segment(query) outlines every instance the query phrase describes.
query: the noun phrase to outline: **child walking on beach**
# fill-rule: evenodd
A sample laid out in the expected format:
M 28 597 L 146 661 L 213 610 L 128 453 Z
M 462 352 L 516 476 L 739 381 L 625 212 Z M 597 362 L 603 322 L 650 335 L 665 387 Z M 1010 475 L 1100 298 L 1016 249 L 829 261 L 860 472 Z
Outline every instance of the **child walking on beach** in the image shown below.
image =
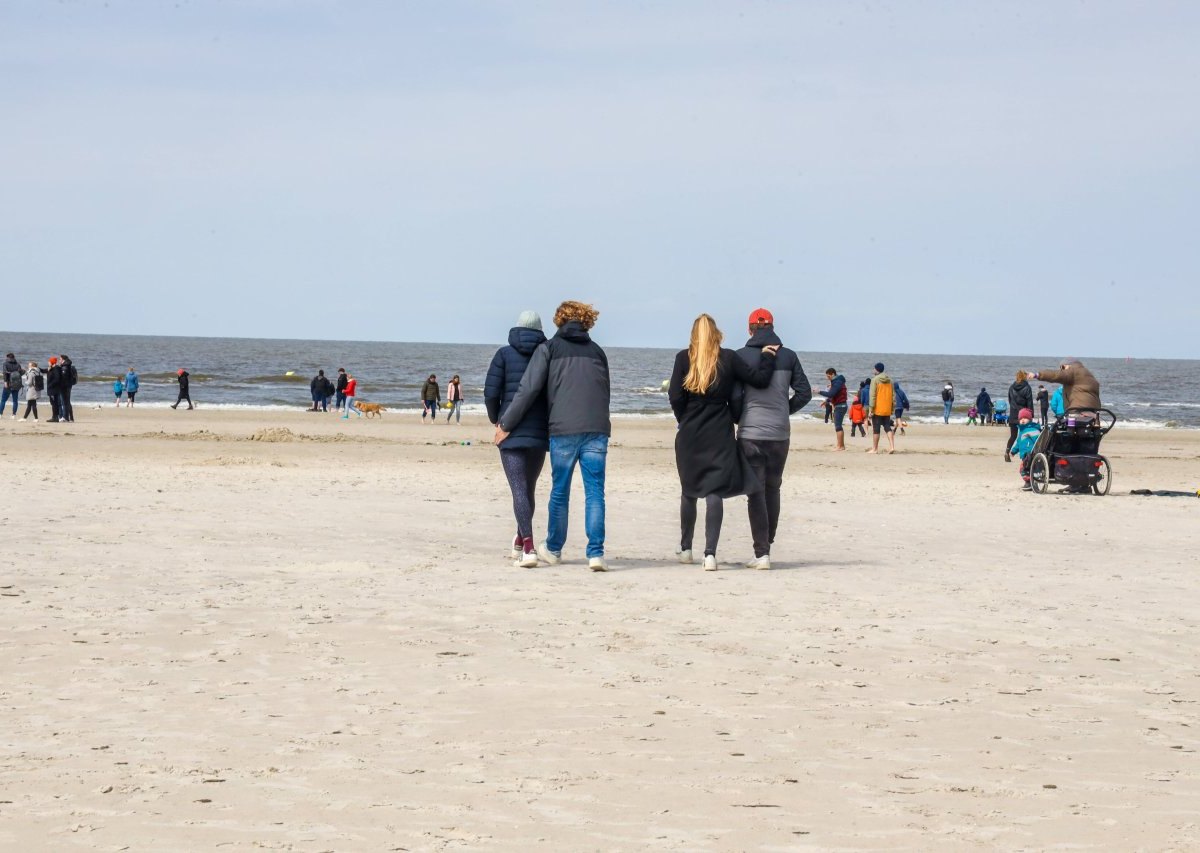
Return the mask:
M 1018 418 L 1017 437 L 1009 449 L 1009 453 L 1018 456 L 1021 461 L 1020 472 L 1023 482 L 1023 490 L 1031 490 L 1028 459 L 1041 431 L 1041 427 L 1033 421 L 1033 414 L 1030 408 L 1021 408 Z
M 861 433 L 862 437 L 866 438 L 865 421 L 866 417 L 865 412 L 865 408 L 861 400 L 857 399 L 850 407 L 849 413 L 852 426 L 851 433 L 852 438 Z
M 125 389 L 124 383 L 122 377 L 117 377 L 112 386 L 115 397 L 115 406 L 120 407 L 121 399 Z

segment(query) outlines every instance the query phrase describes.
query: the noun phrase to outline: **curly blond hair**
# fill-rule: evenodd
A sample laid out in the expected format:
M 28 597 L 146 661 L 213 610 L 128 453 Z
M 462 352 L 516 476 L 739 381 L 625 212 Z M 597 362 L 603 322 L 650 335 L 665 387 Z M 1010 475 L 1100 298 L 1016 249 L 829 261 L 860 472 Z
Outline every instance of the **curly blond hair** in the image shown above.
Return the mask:
M 569 322 L 573 321 L 579 323 L 585 331 L 593 327 L 599 315 L 598 311 L 591 305 L 575 301 L 564 301 L 557 308 L 553 320 L 556 327 L 560 327 Z

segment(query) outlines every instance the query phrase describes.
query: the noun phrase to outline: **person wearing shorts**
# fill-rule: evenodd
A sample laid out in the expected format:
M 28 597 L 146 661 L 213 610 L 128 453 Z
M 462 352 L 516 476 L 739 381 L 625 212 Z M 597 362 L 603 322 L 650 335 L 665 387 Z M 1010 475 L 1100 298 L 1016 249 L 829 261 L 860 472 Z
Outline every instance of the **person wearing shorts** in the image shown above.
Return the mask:
M 827 411 L 831 409 L 834 423 L 836 443 L 833 449 L 837 451 L 845 451 L 845 439 L 843 425 L 847 410 L 847 393 L 845 377 L 837 372 L 835 368 L 829 367 L 825 372 L 829 385 L 827 390 L 812 389 L 826 399 Z
M 871 413 L 873 433 L 872 448 L 868 449 L 867 453 L 877 453 L 878 449 L 881 429 L 888 437 L 889 453 L 895 453 L 895 439 L 892 415 L 895 396 L 892 381 L 886 373 L 884 364 L 881 362 L 874 365 L 875 374 L 870 382 L 868 398 L 869 402 L 868 409 Z

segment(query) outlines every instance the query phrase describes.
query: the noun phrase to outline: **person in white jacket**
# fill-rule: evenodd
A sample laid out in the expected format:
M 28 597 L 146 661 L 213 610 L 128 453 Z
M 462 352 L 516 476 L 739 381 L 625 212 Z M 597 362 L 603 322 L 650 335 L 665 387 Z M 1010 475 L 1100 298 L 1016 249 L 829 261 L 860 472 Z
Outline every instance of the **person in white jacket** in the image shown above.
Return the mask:
M 26 398 L 26 407 L 22 420 L 27 419 L 32 412 L 35 421 L 38 421 L 37 402 L 43 392 L 38 387 L 38 382 L 42 375 L 36 361 L 31 361 L 22 381 Z

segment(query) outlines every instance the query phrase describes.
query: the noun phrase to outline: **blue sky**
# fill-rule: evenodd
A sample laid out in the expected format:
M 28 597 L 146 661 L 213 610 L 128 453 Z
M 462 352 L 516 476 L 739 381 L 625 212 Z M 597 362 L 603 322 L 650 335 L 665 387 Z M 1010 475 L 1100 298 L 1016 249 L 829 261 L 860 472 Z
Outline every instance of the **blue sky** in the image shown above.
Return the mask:
M 496 342 L 524 307 L 549 315 L 563 297 L 593 301 L 601 311 L 596 339 L 615 345 L 682 346 L 694 315 L 707 310 L 737 341 L 750 308 L 768 306 L 786 343 L 805 350 L 1071 354 L 1194 357 L 1200 307 L 1200 5 L 1191 3 L 501 2 L 33 2 L 6 0 L 0 17 L 0 275 L 10 294 L 37 293 L 2 324 L 17 330 Z

